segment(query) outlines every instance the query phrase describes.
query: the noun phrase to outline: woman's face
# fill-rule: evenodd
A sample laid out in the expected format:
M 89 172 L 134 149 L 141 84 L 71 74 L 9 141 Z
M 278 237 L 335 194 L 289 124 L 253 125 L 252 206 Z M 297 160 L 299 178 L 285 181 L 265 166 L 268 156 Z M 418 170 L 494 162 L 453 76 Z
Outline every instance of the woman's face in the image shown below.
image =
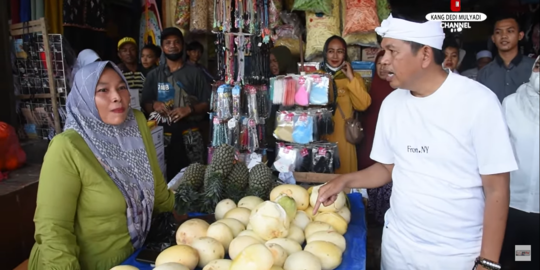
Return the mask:
M 445 67 L 453 71 L 454 71 L 458 68 L 457 67 L 459 60 L 459 52 L 457 48 L 451 47 L 447 47 L 444 51 L 445 55 L 444 66 Z
M 329 43 L 326 54 L 326 58 L 327 62 L 331 67 L 335 68 L 340 67 L 343 63 L 345 59 L 346 52 L 346 48 L 339 39 L 334 39 Z
M 101 119 L 104 123 L 112 125 L 119 125 L 123 123 L 127 117 L 128 109 L 130 101 L 130 94 L 127 86 L 119 74 L 113 69 L 107 66 L 104 70 L 99 80 L 95 90 L 95 101 L 98 112 Z
M 279 75 L 280 71 L 279 68 L 279 64 L 276 58 L 273 54 L 270 54 L 270 67 L 271 73 L 275 76 Z
M 142 66 L 147 69 L 152 67 L 156 65 L 157 63 L 157 58 L 154 52 L 150 49 L 143 49 L 141 59 Z
M 384 65 L 381 60 L 382 60 L 382 57 L 380 57 L 377 59 L 376 68 L 377 74 L 382 80 L 386 80 L 387 75 L 388 77 L 388 72 L 385 70 Z

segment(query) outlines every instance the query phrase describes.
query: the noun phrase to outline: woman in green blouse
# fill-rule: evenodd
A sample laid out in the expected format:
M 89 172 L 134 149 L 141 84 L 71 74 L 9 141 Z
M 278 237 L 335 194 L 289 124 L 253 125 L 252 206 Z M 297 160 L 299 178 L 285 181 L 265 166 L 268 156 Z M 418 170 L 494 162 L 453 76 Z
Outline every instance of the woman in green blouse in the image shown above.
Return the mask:
M 128 258 L 134 251 L 142 246 L 150 227 L 152 215 L 173 209 L 174 197 L 171 191 L 167 190 L 166 183 L 159 168 L 156 152 L 144 115 L 140 111 L 129 109 L 130 96 L 126 80 L 118 68 L 110 62 L 95 62 L 84 67 L 77 72 L 67 103 L 67 118 L 64 132 L 54 137 L 45 156 L 40 176 L 35 217 L 35 242 L 29 261 L 29 270 L 52 269 L 69 269 L 108 270 Z

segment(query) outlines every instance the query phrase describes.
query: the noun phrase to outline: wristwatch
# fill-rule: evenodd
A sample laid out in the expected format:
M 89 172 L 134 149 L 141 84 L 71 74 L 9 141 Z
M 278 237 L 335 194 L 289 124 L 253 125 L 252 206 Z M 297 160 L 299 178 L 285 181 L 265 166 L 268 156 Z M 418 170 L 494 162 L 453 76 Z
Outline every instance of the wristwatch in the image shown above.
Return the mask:
M 489 270 L 499 270 L 502 268 L 501 265 L 498 264 L 494 262 L 481 257 L 477 257 L 475 261 L 475 264 L 473 269 L 471 270 L 476 270 L 478 266 L 481 266 Z

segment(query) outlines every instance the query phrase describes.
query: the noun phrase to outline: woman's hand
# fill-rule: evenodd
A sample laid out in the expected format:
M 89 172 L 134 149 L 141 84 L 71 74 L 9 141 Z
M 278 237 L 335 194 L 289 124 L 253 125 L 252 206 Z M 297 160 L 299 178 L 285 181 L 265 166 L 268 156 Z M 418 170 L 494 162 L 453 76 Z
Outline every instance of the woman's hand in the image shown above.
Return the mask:
M 157 112 L 162 115 L 170 114 L 169 113 L 169 111 L 167 107 L 164 102 L 155 101 L 152 106 L 153 106 L 153 110 Z
M 344 62 L 342 69 L 343 72 L 349 80 L 350 81 L 352 81 L 354 79 L 354 75 L 353 70 L 350 63 L 348 62 Z
M 171 120 L 175 123 L 184 118 L 192 113 L 192 109 L 189 107 L 180 107 L 172 110 L 169 114 L 169 116 L 173 119 Z

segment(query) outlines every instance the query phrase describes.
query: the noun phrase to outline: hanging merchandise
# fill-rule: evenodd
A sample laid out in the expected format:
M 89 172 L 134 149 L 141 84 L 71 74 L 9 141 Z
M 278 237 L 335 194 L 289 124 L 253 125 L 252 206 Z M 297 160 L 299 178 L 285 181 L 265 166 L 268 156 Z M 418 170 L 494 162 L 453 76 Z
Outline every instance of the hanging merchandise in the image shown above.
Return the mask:
M 391 13 L 390 4 L 389 6 L 388 0 L 377 0 L 377 4 L 376 2 L 377 7 L 377 11 L 378 17 L 381 22 L 386 19 L 388 18 Z
M 257 100 L 257 90 L 255 86 L 249 85 L 245 85 L 245 89 L 247 96 L 248 112 L 249 118 L 254 119 L 258 119 Z
M 216 117 L 219 119 L 228 119 L 232 117 L 233 113 L 233 106 L 232 91 L 233 87 L 230 85 L 225 85 L 225 84 L 218 87 L 217 92 L 218 97 L 217 98 L 217 106 L 215 107 Z
M 186 29 L 189 25 L 190 19 L 190 1 L 192 0 L 175 0 L 170 2 L 176 2 L 175 19 L 175 23 L 178 27 L 182 29 Z
M 285 12 L 281 12 L 280 16 L 284 24 L 279 26 L 275 30 L 275 34 L 273 37 L 275 47 L 280 46 L 284 46 L 288 48 L 293 56 L 299 56 L 300 52 L 299 50 L 300 46 L 300 39 L 302 35 L 302 31 L 300 19 L 298 18 L 297 14 L 293 13 Z M 305 43 L 304 45 L 303 51 L 305 51 Z
M 339 8 L 333 10 L 332 16 L 310 12 L 306 12 L 307 44 L 305 59 L 309 61 L 317 57 L 322 55 L 325 42 L 330 37 L 335 35 L 339 36 L 341 34 L 340 27 L 340 15 Z M 340 0 L 333 0 L 334 6 L 339 6 Z
M 276 127 L 274 131 L 274 137 L 279 140 L 291 143 L 306 144 L 316 141 L 320 141 L 327 135 L 331 134 L 334 130 L 331 111 L 324 109 L 306 109 L 308 110 L 288 111 L 281 111 L 277 113 L 276 122 Z
M 191 0 L 190 13 L 190 32 L 197 33 L 206 33 L 208 29 L 208 21 L 207 17 L 208 13 L 208 2 L 205 0 Z
M 214 22 L 215 18 L 214 13 L 215 5 L 217 0 L 204 0 L 207 1 L 207 22 L 208 32 L 215 30 Z
M 334 10 L 338 10 L 339 12 L 339 2 L 335 5 L 335 1 L 329 0 L 295 0 L 294 3 L 293 10 L 299 10 L 309 12 L 318 13 L 322 13 L 326 15 L 332 15 Z
M 280 0 L 269 0 L 269 26 L 272 30 L 281 24 L 280 14 L 282 10 L 282 1 Z
M 241 111 L 241 94 L 242 90 L 240 86 L 241 85 L 236 84 L 232 90 L 232 100 L 233 114 L 232 114 L 235 119 L 238 119 L 240 115 Z
M 353 33 L 345 36 L 344 37 L 345 42 L 349 45 L 356 45 L 366 47 L 378 47 L 377 33 Z
M 352 61 L 351 64 L 352 69 L 353 67 L 353 71 L 357 73 L 363 78 L 366 88 L 369 91 L 371 88 L 372 79 L 376 71 L 375 68 L 375 64 L 374 62 L 364 61 Z
M 336 143 L 316 143 L 304 145 L 278 142 L 276 149 L 276 160 L 271 168 L 281 173 L 294 172 L 308 172 L 333 173 L 340 163 Z
M 374 31 L 376 27 L 380 26 L 380 22 L 377 13 L 377 9 L 376 0 L 344 0 L 346 8 L 344 8 L 345 16 L 343 34 L 343 36 L 354 33 L 369 33 Z
M 271 106 L 270 103 L 270 98 L 268 88 L 266 85 L 261 85 L 257 87 L 257 106 L 258 116 L 263 119 L 267 119 L 270 115 Z
M 305 62 L 304 61 L 303 66 L 301 62 L 298 63 L 298 68 L 300 72 L 310 73 L 314 73 L 320 70 L 320 62 Z
M 212 121 L 213 125 L 212 144 L 213 147 L 217 147 L 222 145 L 224 144 L 228 144 L 229 142 L 228 134 L 229 134 L 226 122 L 222 122 L 218 117 L 214 116 Z
M 329 104 L 329 91 L 332 81 L 330 75 L 326 74 L 315 73 L 313 74 L 278 76 L 271 80 L 273 91 L 271 99 L 274 105 L 281 105 L 284 107 L 291 107 L 296 105 L 303 106 L 315 105 L 318 106 L 324 106 Z
M 225 58 L 226 52 L 225 39 L 225 35 L 222 33 L 217 33 L 216 38 L 215 44 L 216 58 L 216 64 L 218 72 L 218 81 L 224 81 L 225 79 L 225 73 L 226 67 Z
M 161 43 L 161 34 L 162 28 L 160 14 L 155 0 L 143 0 L 143 6 L 144 10 L 141 17 L 140 24 L 139 50 L 139 55 L 143 54 L 142 53 L 142 49 L 145 44 L 154 44 L 160 47 Z

